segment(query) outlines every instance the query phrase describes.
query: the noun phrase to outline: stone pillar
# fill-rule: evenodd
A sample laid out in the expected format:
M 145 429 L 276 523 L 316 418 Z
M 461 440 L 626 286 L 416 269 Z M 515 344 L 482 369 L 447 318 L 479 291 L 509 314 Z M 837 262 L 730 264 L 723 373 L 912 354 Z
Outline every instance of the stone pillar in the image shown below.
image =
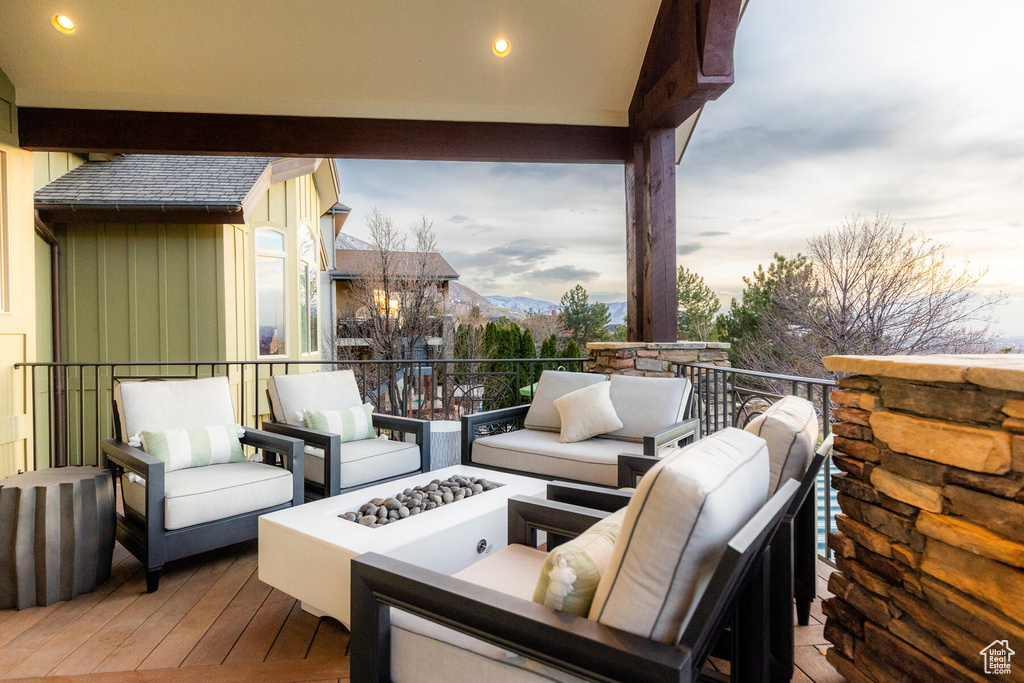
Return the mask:
M 1024 357 L 994 355 L 990 356 L 826 357 L 826 368 L 846 375 L 831 394 L 836 418 L 834 464 L 841 472 L 831 476 L 841 511 L 835 518 L 839 531 L 828 534 L 838 568 L 829 581 L 830 598 L 821 607 L 827 618 L 824 635 L 833 645 L 826 658 L 851 681 L 923 680 L 940 681 L 992 680 L 985 673 L 985 656 L 993 666 L 1002 647 L 1019 653 L 1007 679 L 1024 681 Z
M 675 342 L 610 342 L 588 343 L 586 347 L 588 353 L 587 372 L 656 377 L 674 377 L 679 366 L 686 363 L 699 363 L 720 366 L 729 366 L 728 351 L 730 343 L 679 341 Z

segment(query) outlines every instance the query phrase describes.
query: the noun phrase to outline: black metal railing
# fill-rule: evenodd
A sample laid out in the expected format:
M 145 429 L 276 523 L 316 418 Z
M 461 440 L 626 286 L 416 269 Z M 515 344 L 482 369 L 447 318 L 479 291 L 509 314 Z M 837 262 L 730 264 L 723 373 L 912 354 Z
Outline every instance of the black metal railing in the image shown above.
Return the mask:
M 832 411 L 830 392 L 837 385 L 831 380 L 783 375 L 696 363 L 686 363 L 677 366 L 676 374 L 689 378 L 695 389 L 695 415 L 700 418 L 702 437 L 729 426 L 743 428 L 774 402 L 789 394 L 809 400 L 815 407 L 819 420 L 819 433 L 823 439 L 831 433 Z M 831 459 L 826 459 L 819 473 L 816 487 L 818 552 L 821 557 L 830 561 L 833 553 L 827 547 L 827 532 L 835 529 L 833 511 L 838 509 L 835 492 L 831 487 Z
M 270 413 L 265 380 L 273 375 L 336 369 L 352 369 L 364 400 L 373 403 L 378 412 L 432 420 L 459 419 L 462 415 L 531 401 L 533 388 L 543 369 L 583 369 L 586 358 L 542 359 L 351 360 L 325 361 L 272 360 L 246 361 L 92 363 L 20 363 L 15 368 L 25 368 L 32 421 L 35 468 L 100 463 L 100 443 L 114 435 L 112 403 L 115 388 L 120 382 L 153 379 L 192 379 L 214 376 L 228 377 L 239 424 L 256 428 Z
M 544 369 L 584 370 L 587 358 L 553 358 L 543 359 L 348 360 L 330 361 L 267 360 L 251 361 L 89 363 L 27 363 L 14 366 L 25 369 L 34 439 L 34 465 L 40 467 L 101 463 L 100 442 L 114 435 L 112 401 L 118 382 L 154 379 L 188 379 L 221 375 L 229 378 L 239 423 L 256 428 L 270 413 L 265 380 L 272 375 L 335 369 L 353 369 L 362 396 L 380 412 L 432 420 L 459 419 L 462 415 L 530 402 L 535 384 Z M 766 373 L 694 363 L 672 364 L 676 375 L 688 378 L 694 386 L 694 415 L 700 418 L 702 436 L 730 426 L 742 428 L 774 402 L 788 394 L 810 399 L 818 412 L 822 436 L 830 433 L 832 381 Z M 826 460 L 817 487 L 820 556 L 830 558 L 824 542 L 829 529 L 835 528 L 831 512 L 838 507 L 830 488 L 831 462 Z

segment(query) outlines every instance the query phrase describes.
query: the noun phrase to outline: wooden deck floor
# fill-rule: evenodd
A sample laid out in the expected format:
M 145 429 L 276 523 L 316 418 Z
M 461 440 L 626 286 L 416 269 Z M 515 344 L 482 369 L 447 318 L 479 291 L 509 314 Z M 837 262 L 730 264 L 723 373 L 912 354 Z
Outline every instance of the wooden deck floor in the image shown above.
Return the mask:
M 33 679 L 46 676 L 95 682 L 194 680 L 240 681 L 349 681 L 348 631 L 332 618 L 318 619 L 301 610 L 296 600 L 261 582 L 256 575 L 257 557 L 255 541 L 212 552 L 168 565 L 157 592 L 145 594 L 145 578 L 140 563 L 118 544 L 111 578 L 97 590 L 73 600 L 44 607 L 0 611 L 0 679 Z M 844 680 L 824 661 L 823 615 L 819 598 L 812 609 L 812 625 L 796 629 L 798 670 L 795 682 L 833 683 Z M 823 595 L 830 568 L 819 564 L 819 595 Z

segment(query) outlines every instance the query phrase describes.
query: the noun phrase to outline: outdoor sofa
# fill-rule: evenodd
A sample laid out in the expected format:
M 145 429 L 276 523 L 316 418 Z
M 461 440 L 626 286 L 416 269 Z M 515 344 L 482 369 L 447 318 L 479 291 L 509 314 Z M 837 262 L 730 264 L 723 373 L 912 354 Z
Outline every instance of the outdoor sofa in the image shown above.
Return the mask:
M 488 411 L 462 417 L 462 464 L 568 481 L 615 486 L 618 480 L 618 457 L 621 453 L 655 456 L 661 448 L 695 440 L 699 432 L 699 420 L 691 418 L 692 386 L 687 378 L 655 378 L 614 374 L 609 377 L 603 374 L 546 370 L 541 375 L 531 404 Z M 575 443 L 563 443 L 559 440 L 562 423 L 554 401 L 568 394 L 602 382 L 609 382 L 611 403 L 623 427 L 617 430 Z

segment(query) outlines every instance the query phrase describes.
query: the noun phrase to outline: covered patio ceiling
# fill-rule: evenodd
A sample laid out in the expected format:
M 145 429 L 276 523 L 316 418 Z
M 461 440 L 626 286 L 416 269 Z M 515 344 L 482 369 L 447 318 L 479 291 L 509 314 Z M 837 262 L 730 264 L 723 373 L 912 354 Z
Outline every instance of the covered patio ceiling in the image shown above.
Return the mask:
M 670 92 L 684 90 L 666 66 L 709 25 L 733 23 L 740 1 L 667 3 L 656 0 L 519 0 L 449 0 L 444 3 L 404 0 L 382 3 L 353 0 L 307 0 L 297 4 L 265 0 L 222 0 L 216 3 L 166 3 L 155 0 L 110 0 L 100 3 L 70 2 L 59 7 L 77 23 L 71 36 L 55 31 L 51 21 L 57 7 L 45 0 L 0 3 L 0 65 L 17 90 L 22 145 L 27 148 L 90 152 L 205 152 L 382 158 L 622 163 L 628 156 L 627 135 L 646 61 L 655 56 Z M 666 4 L 678 13 L 671 24 L 688 26 L 689 36 L 671 36 L 653 55 L 648 48 Z M 679 157 L 696 121 L 699 106 L 676 122 Z M 499 58 L 491 48 L 499 37 L 511 43 L 508 55 Z
M 472 0 L 366 2 L 358 0 L 167 2 L 156 0 L 122 0 L 54 3 L 49 0 L 20 0 L 0 3 L 0 62 L 18 90 L 18 106 L 32 107 L 565 124 L 620 127 L 628 125 L 628 108 L 659 7 L 659 0 L 522 0 L 515 2 Z M 55 31 L 50 18 L 57 9 L 76 21 L 78 31 L 70 37 Z M 512 44 L 508 56 L 496 57 L 491 45 L 502 36 Z
M 382 3 L 362 0 L 221 0 L 211 3 L 141 0 L 69 1 L 59 9 L 78 24 L 73 36 L 54 29 L 55 7 L 50 0 L 0 1 L 0 67 L 14 86 L 18 145 L 30 150 L 113 153 L 215 154 L 466 161 L 618 163 L 625 164 L 628 325 L 630 340 L 671 341 L 676 337 L 675 166 L 706 101 L 717 99 L 733 82 L 733 49 L 744 0 L 397 0 Z M 504 57 L 491 48 L 500 37 L 511 45 Z

